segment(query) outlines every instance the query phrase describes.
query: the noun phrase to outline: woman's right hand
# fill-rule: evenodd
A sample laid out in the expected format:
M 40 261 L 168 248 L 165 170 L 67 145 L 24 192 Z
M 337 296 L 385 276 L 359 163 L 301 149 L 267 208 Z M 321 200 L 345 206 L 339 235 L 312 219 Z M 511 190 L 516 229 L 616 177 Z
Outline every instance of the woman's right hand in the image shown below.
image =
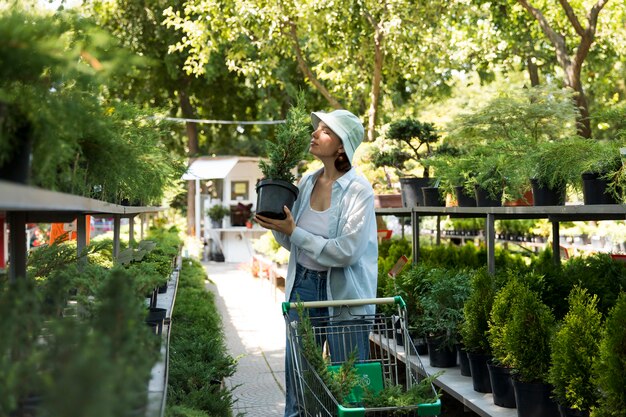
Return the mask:
M 286 216 L 286 218 L 282 220 L 269 218 L 264 216 L 259 215 L 255 215 L 255 221 L 264 228 L 279 232 L 288 235 L 286 236 L 291 236 L 296 226 L 291 212 L 286 205 L 284 209 Z

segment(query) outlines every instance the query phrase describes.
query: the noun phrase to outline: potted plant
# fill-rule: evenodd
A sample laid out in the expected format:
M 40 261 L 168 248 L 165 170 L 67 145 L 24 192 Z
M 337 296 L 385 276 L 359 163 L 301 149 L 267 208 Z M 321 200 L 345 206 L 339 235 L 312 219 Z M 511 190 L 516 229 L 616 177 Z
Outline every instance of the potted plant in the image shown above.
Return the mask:
M 592 373 L 593 362 L 599 351 L 599 345 L 602 335 L 602 316 L 597 307 L 599 298 L 595 295 L 590 295 L 586 289 L 579 287 L 574 287 L 569 296 L 569 310 L 555 335 L 551 345 L 551 365 L 549 372 L 548 380 L 554 387 L 553 391 L 558 404 L 562 417 L 576 417 L 589 416 L 590 409 L 597 404 L 598 392 Z
M 466 186 L 476 174 L 476 168 L 475 164 L 469 156 L 467 151 L 457 146 L 453 146 L 444 141 L 438 148 L 436 154 L 429 159 L 429 164 L 436 174 L 438 185 L 442 193 L 455 196 L 457 205 L 461 207 L 473 207 L 477 206 L 474 189 L 468 190 Z
M 511 408 L 516 408 L 516 403 L 512 377 L 513 363 L 505 342 L 505 338 L 508 324 L 511 319 L 511 306 L 521 288 L 521 284 L 516 276 L 511 276 L 506 285 L 498 291 L 495 295 L 488 323 L 488 341 L 491 348 L 493 359 L 488 365 L 492 387 L 494 404 L 504 407 Z
M 401 188 L 403 205 L 407 207 L 424 204 L 421 188 L 432 184 L 427 160 L 433 153 L 433 147 L 440 138 L 434 124 L 417 120 L 413 118 L 404 118 L 391 123 L 385 135 L 378 140 L 379 146 L 372 148 L 371 157 L 375 167 L 393 167 L 399 176 Z M 423 178 L 412 177 L 405 175 L 410 171 L 417 168 L 416 165 L 421 165 Z
M 600 345 L 598 358 L 594 364 L 594 371 L 595 379 L 600 395 L 598 407 L 594 410 L 594 414 L 600 417 L 619 416 L 626 410 L 626 394 L 624 390 L 624 382 L 626 378 L 626 370 L 624 366 L 626 362 L 626 353 L 624 349 L 626 342 L 626 307 L 626 293 L 622 292 L 619 296 L 617 302 L 608 314 Z
M 495 285 L 493 277 L 484 267 L 472 273 L 470 280 L 470 293 L 463 307 L 464 320 L 461 325 L 460 332 L 469 361 L 474 390 L 478 392 L 492 392 L 487 366 L 487 362 L 491 357 L 491 348 L 487 337 L 488 331 L 488 322 L 495 294 Z
M 463 305 L 469 294 L 469 277 L 467 272 L 443 268 L 432 268 L 427 276 L 427 281 L 421 293 L 417 295 L 417 300 L 423 311 L 422 325 L 426 333 L 426 337 L 429 350 L 429 355 L 431 366 L 438 367 L 450 367 L 456 365 L 457 354 L 454 347 L 459 339 L 459 327 L 463 319 Z
M 213 228 L 218 228 L 222 227 L 222 221 L 226 216 L 230 214 L 230 207 L 219 204 L 215 204 L 207 210 L 207 214 L 212 221 Z
M 296 105 L 288 111 L 285 124 L 281 124 L 277 129 L 276 141 L 266 140 L 265 143 L 268 159 L 259 161 L 259 167 L 263 174 L 263 178 L 256 185 L 257 196 L 256 213 L 271 218 L 282 219 L 286 217 L 283 207 L 287 206 L 290 210 L 298 196 L 299 190 L 293 183 L 296 179 L 293 170 L 304 158 L 307 152 L 312 131 L 309 115 L 304 108 L 304 98 L 301 93 L 297 98 Z
M 515 372 L 513 383 L 519 416 L 531 415 L 539 417 L 554 417 L 558 412 L 558 408 L 552 397 L 552 387 L 548 383 L 548 373 L 550 366 L 550 343 L 555 327 L 555 320 L 549 307 L 542 302 L 540 296 L 527 285 L 522 283 L 518 288 L 510 308 L 510 319 L 507 323 L 503 341 Z

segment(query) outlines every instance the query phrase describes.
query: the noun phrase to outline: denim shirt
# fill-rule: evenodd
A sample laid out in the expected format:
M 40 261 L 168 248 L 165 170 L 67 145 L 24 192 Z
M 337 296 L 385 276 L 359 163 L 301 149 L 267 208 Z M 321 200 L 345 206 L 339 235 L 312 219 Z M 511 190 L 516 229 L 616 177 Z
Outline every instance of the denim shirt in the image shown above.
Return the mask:
M 329 300 L 376 298 L 378 267 L 378 250 L 377 229 L 374 206 L 374 194 L 370 183 L 361 175 L 357 174 L 354 167 L 332 184 L 328 238 L 320 237 L 297 226 L 291 236 L 274 231 L 275 238 L 280 244 L 291 252 L 286 279 L 286 300 L 288 300 L 293 289 L 298 251 L 302 250 L 322 265 L 329 268 L 327 283 L 327 294 Z M 315 182 L 322 169 L 311 174 L 305 175 L 298 186 L 300 192 L 292 210 L 296 225 L 306 206 L 310 206 L 310 199 Z M 355 314 L 374 314 L 375 305 L 368 305 L 368 307 L 350 310 Z

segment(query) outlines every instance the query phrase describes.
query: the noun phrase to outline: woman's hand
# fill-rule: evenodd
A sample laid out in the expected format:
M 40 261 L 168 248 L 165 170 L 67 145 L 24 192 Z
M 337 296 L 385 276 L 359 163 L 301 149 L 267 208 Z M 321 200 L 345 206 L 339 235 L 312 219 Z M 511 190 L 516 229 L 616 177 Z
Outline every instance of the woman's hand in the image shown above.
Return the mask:
M 284 211 L 287 217 L 283 220 L 274 219 L 259 215 L 255 215 L 255 221 L 264 228 L 272 230 L 291 236 L 296 226 L 291 211 L 284 205 Z

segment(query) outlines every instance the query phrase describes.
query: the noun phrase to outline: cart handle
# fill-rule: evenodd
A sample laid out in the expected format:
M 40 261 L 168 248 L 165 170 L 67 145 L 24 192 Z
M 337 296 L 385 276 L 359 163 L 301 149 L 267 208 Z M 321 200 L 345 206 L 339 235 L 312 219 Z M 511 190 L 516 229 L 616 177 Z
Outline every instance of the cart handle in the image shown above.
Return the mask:
M 406 308 L 406 304 L 401 296 L 398 295 L 393 297 L 362 299 L 338 300 L 317 301 L 303 302 L 282 302 L 282 308 L 283 314 L 287 314 L 291 308 L 296 308 L 300 304 L 306 308 L 327 308 L 325 307 L 359 306 L 375 304 L 377 305 L 386 304 L 396 304 L 403 308 Z

